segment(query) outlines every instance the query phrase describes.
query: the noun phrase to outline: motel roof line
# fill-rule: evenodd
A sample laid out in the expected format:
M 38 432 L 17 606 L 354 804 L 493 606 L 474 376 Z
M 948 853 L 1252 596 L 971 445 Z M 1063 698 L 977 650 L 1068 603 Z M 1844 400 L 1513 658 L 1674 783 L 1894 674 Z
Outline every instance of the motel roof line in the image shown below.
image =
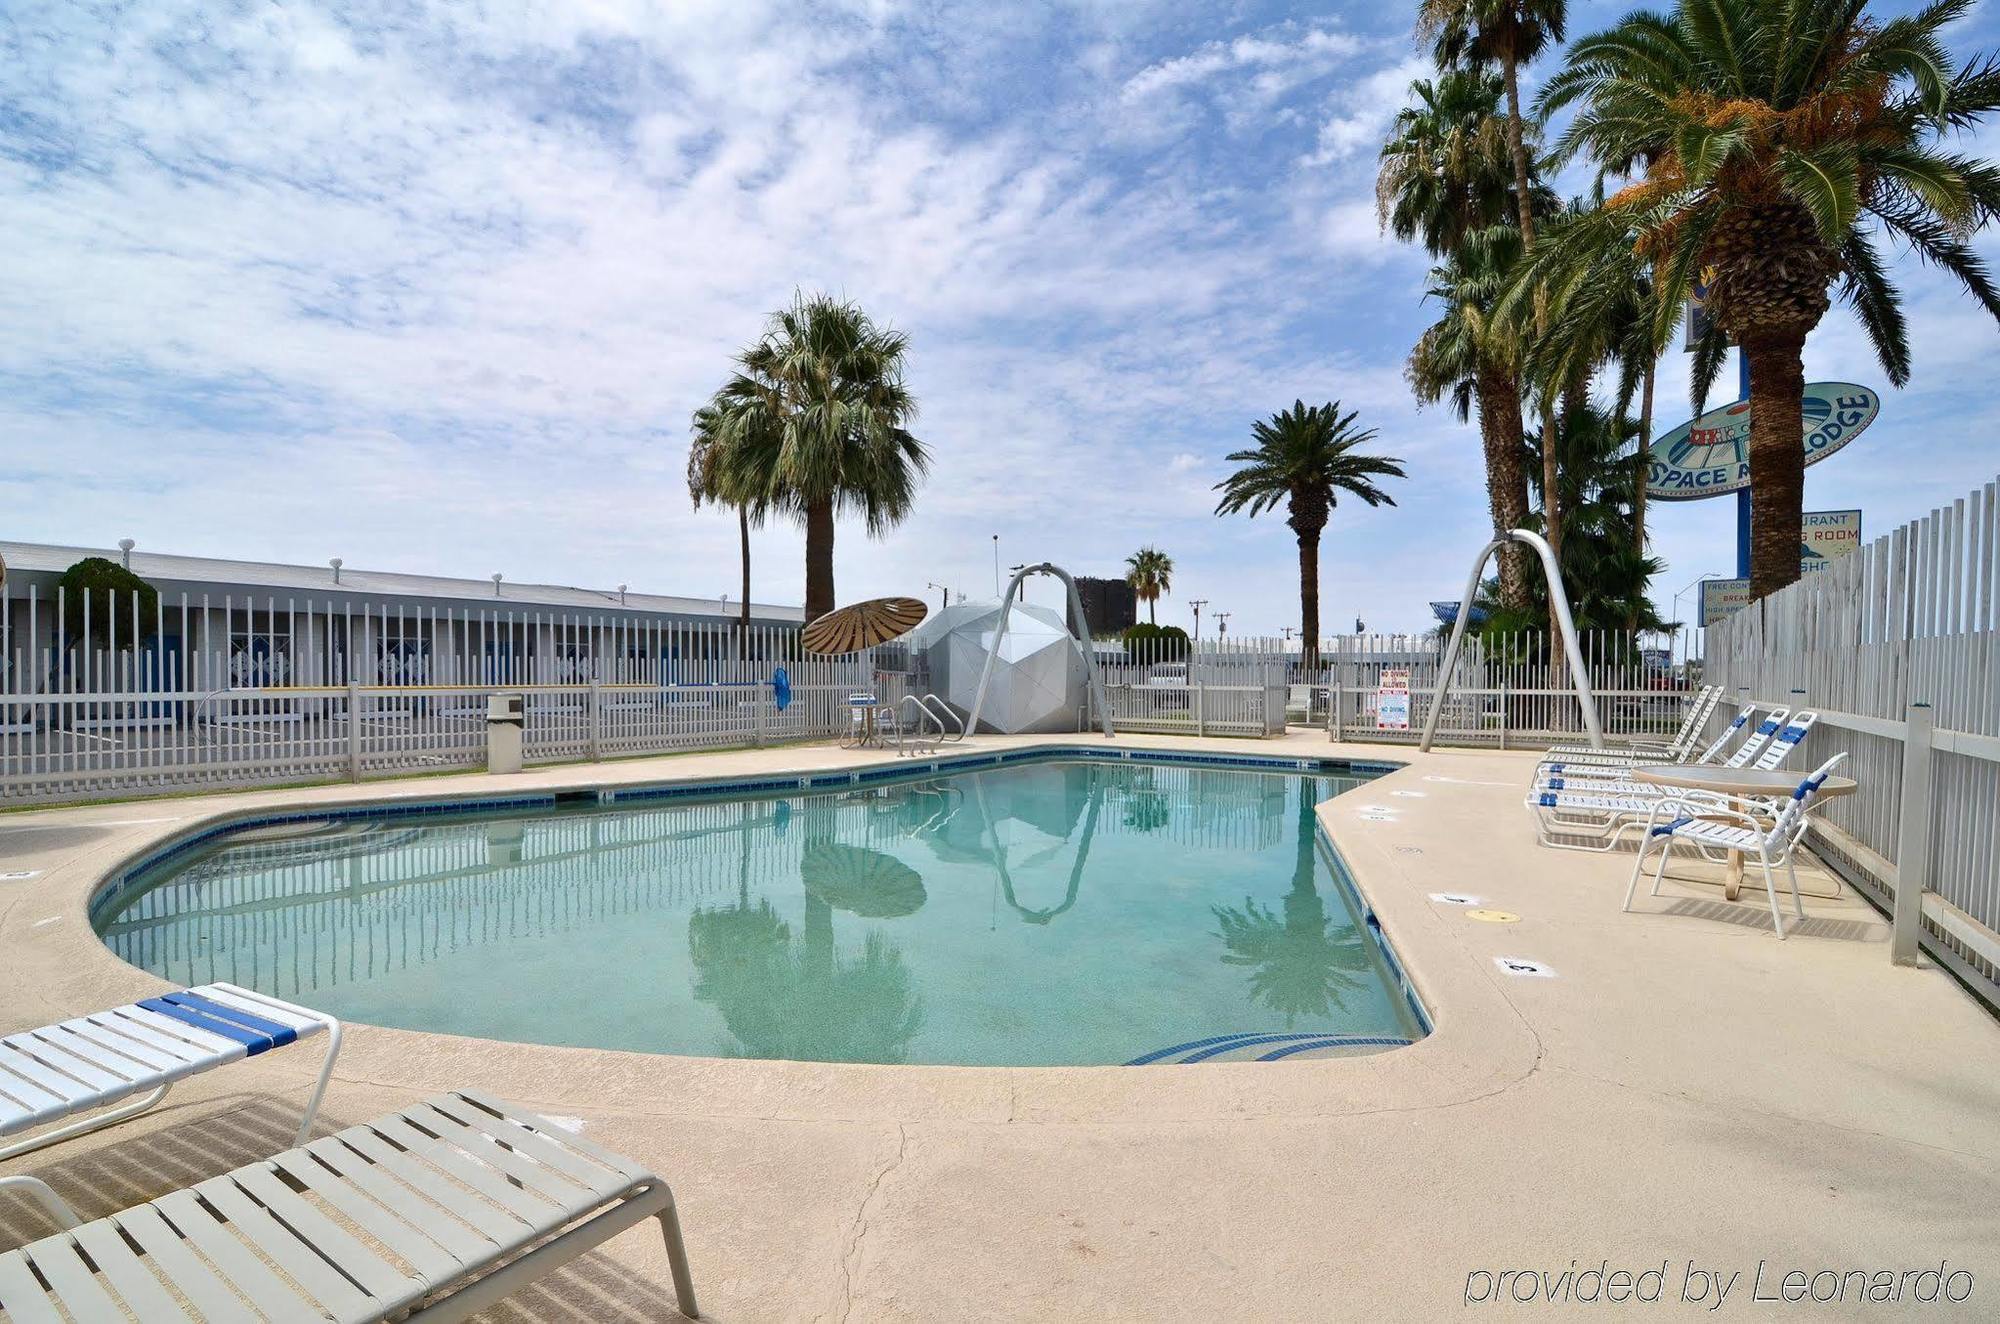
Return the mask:
M 497 594 L 492 580 L 366 570 L 343 564 L 336 584 L 332 567 L 166 554 L 135 549 L 130 552 L 131 569 L 161 592 L 208 592 L 212 598 L 232 591 L 261 598 L 273 594 L 322 600 L 394 599 L 419 600 L 477 608 L 544 608 L 579 612 L 685 616 L 718 619 L 735 616 L 740 605 L 732 600 L 725 614 L 719 596 L 693 597 L 627 591 L 621 603 L 619 590 L 502 580 Z M 95 555 L 116 562 L 126 555 L 121 549 L 0 541 L 9 577 L 52 586 L 54 578 L 77 561 Z M 752 602 L 752 619 L 767 624 L 796 624 L 803 620 L 802 608 Z

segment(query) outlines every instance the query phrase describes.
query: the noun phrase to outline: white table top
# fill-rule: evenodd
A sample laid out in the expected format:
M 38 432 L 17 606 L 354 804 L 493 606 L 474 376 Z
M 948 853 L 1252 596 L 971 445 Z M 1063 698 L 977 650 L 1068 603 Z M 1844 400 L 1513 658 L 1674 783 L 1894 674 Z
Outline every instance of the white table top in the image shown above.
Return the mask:
M 1666 764 L 1662 765 L 1643 765 L 1633 768 L 1629 775 L 1632 780 L 1651 784 L 1696 789 L 1733 795 L 1762 797 L 1789 795 L 1805 777 L 1801 773 L 1785 770 Z M 1859 786 L 1853 778 L 1829 775 L 1817 793 L 1828 798 L 1852 794 Z

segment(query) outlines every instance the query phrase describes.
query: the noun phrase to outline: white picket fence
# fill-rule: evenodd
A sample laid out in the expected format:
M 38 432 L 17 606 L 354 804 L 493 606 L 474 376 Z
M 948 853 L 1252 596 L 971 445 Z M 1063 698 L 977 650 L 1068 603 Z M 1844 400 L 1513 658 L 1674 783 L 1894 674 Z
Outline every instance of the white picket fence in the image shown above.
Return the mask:
M 1725 685 L 1730 695 L 1811 708 L 1821 714 L 1819 725 L 1793 760 L 1802 769 L 1844 750 L 1849 756 L 1841 771 L 1860 782 L 1857 794 L 1830 802 L 1815 831 L 1820 853 L 1897 916 L 1896 959 L 1914 961 L 1919 945 L 2000 1006 L 2000 700 L 2000 483 L 1989 483 L 1708 629 L 1705 679 Z
M 162 597 L 144 621 L 132 596 L 73 612 L 64 595 L 0 591 L 0 803 L 42 803 L 193 790 L 378 777 L 486 765 L 488 696 L 501 691 L 525 695 L 524 757 L 530 762 L 572 761 L 833 737 L 847 727 L 849 692 L 885 687 L 871 652 L 833 659 L 803 655 L 794 628 L 623 616 L 195 596 Z M 790 702 L 780 711 L 772 681 L 781 666 L 790 681 Z

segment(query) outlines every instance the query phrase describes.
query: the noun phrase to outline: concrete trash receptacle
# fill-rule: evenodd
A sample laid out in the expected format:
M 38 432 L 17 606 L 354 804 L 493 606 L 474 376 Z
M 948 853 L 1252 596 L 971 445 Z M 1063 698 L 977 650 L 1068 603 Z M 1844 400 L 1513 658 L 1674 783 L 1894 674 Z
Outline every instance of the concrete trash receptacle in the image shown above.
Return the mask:
M 493 693 L 489 697 L 487 715 L 487 769 L 489 773 L 517 773 L 523 770 L 523 743 L 525 716 L 525 697 L 520 694 Z

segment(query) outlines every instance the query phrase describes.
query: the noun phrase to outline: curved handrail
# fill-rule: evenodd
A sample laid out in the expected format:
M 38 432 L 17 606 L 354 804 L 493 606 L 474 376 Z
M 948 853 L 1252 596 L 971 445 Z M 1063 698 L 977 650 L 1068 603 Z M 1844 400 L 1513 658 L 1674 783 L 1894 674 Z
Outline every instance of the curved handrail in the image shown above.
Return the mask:
M 929 723 L 937 726 L 937 734 L 931 746 L 933 752 L 941 746 L 945 733 L 942 723 L 935 716 L 915 695 L 904 694 L 893 710 L 897 715 L 895 734 L 898 754 L 903 754 L 904 731 L 900 716 L 903 705 L 914 705 L 920 717 L 914 732 L 916 739 L 912 753 L 923 753 L 924 728 Z
M 919 705 L 927 711 L 939 715 L 940 735 L 939 744 L 962 742 L 966 734 L 966 726 L 953 709 L 934 693 L 926 693 L 918 699 Z M 944 731 L 942 717 L 949 717 L 957 729 L 957 735 L 952 735 Z

